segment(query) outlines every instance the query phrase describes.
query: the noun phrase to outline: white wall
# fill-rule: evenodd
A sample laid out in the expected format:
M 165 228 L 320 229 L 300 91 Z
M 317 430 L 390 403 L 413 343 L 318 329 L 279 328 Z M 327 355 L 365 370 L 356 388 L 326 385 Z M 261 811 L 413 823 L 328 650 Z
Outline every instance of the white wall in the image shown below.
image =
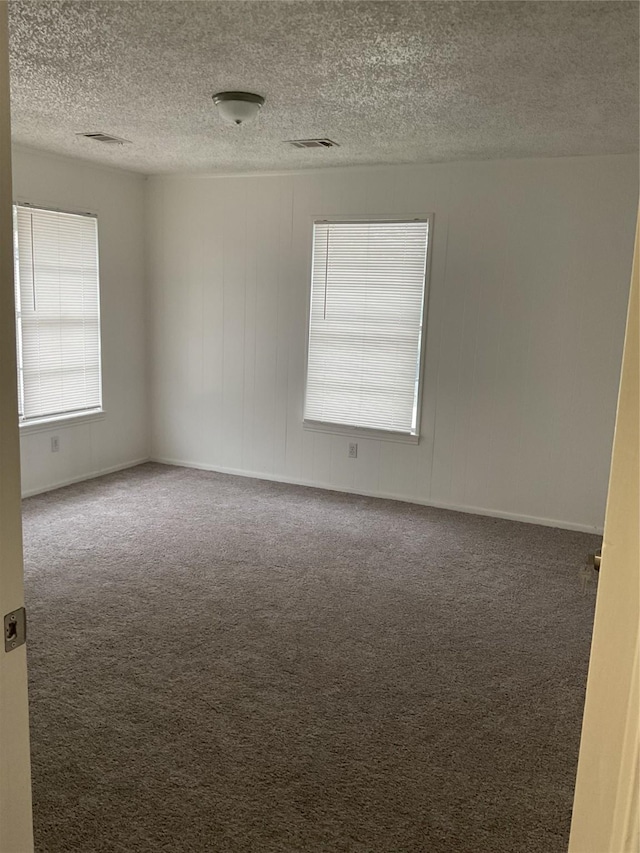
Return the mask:
M 636 157 L 622 156 L 525 160 L 337 170 L 266 176 L 180 176 L 151 178 L 148 193 L 152 452 L 155 459 L 268 477 L 585 528 L 602 528 L 630 272 L 638 174 Z M 422 436 L 419 446 L 376 440 L 360 440 L 358 460 L 347 459 L 347 437 L 304 431 L 302 418 L 311 216 L 435 213 Z
M 91 211 L 98 215 L 103 385 L 103 404 L 106 414 L 101 420 L 21 433 L 22 494 L 28 494 L 125 466 L 148 457 L 148 420 L 146 362 L 146 301 L 144 240 L 144 176 L 87 164 L 81 161 L 16 147 L 13 152 L 13 177 L 14 199 L 69 210 Z M 59 435 L 60 452 L 51 453 L 51 438 Z

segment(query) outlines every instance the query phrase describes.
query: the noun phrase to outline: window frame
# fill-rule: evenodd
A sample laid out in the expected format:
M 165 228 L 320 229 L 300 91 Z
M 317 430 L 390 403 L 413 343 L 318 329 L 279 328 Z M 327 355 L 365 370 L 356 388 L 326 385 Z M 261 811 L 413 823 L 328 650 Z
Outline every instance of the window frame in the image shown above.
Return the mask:
M 18 425 L 20 434 L 36 433 L 67 426 L 75 426 L 90 422 L 103 420 L 106 414 L 104 406 L 103 347 L 102 324 L 102 293 L 100 269 L 100 240 L 98 223 L 99 215 L 98 211 L 93 209 L 87 210 L 72 209 L 49 203 L 40 204 L 29 199 L 14 197 L 12 204 L 12 219 L 14 208 L 21 207 L 44 211 L 92 218 L 96 220 L 96 258 L 98 273 L 98 294 L 99 316 L 98 334 L 100 374 L 100 406 L 89 409 L 48 415 L 25 420 L 19 414 Z M 21 343 L 17 341 L 18 331 L 16 327 L 16 361 L 17 371 L 22 370 L 21 355 Z M 17 272 L 16 268 L 16 248 L 15 243 L 12 247 L 14 267 L 14 289 Z M 17 305 L 14 305 L 14 321 L 17 327 Z
M 409 213 L 401 215 L 397 214 L 383 215 L 313 215 L 309 217 L 307 267 L 306 271 L 307 285 L 306 320 L 304 374 L 302 406 L 302 429 L 313 432 L 411 444 L 420 444 L 424 380 L 426 365 L 426 347 L 430 285 L 430 276 L 434 229 L 434 213 Z M 314 224 L 401 223 L 417 221 L 428 223 L 428 234 L 425 269 L 420 345 L 416 424 L 416 433 L 411 433 L 305 419 L 304 413 L 307 391 L 312 299 L 312 282 L 314 231 Z

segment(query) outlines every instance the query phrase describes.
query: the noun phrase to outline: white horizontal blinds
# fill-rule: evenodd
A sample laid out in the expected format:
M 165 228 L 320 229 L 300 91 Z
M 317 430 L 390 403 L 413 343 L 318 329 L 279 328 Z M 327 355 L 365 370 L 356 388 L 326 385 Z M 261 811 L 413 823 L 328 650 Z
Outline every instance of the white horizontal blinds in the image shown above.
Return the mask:
M 97 222 L 94 217 L 17 206 L 17 281 L 20 335 L 22 419 L 27 420 L 101 408 L 100 333 Z
M 428 233 L 428 221 L 390 222 L 314 223 L 312 285 L 305 419 L 316 421 L 414 434 L 417 428 L 417 406 Z

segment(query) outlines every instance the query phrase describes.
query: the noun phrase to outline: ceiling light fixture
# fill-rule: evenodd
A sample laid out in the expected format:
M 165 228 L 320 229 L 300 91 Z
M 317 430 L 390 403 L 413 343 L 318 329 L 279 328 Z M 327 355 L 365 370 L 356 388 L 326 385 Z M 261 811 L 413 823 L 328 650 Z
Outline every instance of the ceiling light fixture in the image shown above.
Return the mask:
M 213 100 L 222 118 L 230 124 L 240 125 L 252 120 L 256 117 L 265 99 L 259 95 L 245 92 L 231 91 L 226 92 L 221 92 L 213 95 Z

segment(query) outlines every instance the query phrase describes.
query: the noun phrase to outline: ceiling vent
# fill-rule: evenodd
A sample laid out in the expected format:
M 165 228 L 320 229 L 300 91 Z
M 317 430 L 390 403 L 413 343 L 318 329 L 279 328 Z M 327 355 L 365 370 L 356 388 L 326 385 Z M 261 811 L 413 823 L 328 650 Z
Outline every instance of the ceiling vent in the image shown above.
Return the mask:
M 312 148 L 326 148 L 339 147 L 338 143 L 326 138 L 320 138 L 318 139 L 312 139 L 290 140 L 287 142 L 294 147 L 303 149 Z
M 102 132 L 88 132 L 84 133 L 78 133 L 75 135 L 106 144 L 117 145 L 131 144 L 129 140 L 122 139 Z

